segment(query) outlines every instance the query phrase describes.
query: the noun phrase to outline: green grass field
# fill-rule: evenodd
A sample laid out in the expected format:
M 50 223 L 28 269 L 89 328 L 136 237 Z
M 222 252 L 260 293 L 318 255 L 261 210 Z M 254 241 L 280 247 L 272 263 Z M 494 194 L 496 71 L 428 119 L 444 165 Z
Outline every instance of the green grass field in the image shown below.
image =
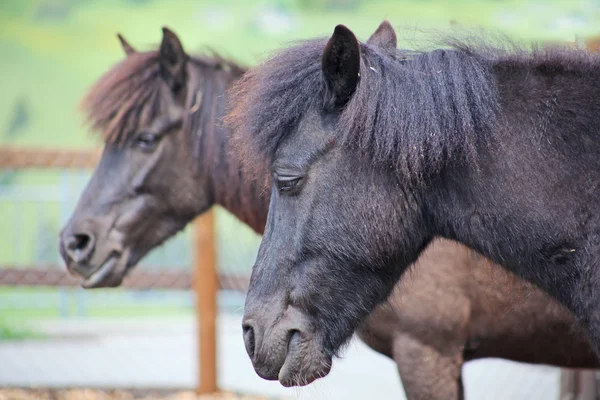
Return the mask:
M 389 0 L 377 1 L 355 0 L 274 0 L 268 1 L 232 0 L 5 0 L 0 3 L 0 80 L 0 144 L 11 144 L 79 148 L 100 146 L 99 139 L 87 131 L 77 105 L 87 88 L 108 68 L 124 56 L 115 35 L 119 31 L 138 49 L 150 49 L 161 40 L 161 25 L 169 26 L 180 36 L 186 49 L 192 53 L 210 47 L 249 66 L 255 65 L 273 51 L 295 40 L 330 34 L 337 23 L 344 23 L 365 40 L 385 17 L 398 27 L 400 46 L 415 47 L 431 36 L 431 29 L 483 28 L 491 32 L 501 32 L 523 41 L 561 41 L 600 35 L 600 4 L 596 1 L 445 0 Z M 43 215 L 26 205 L 19 208 L 0 202 L 0 263 L 26 263 L 34 252 L 41 225 L 54 234 L 59 230 L 58 209 Z M 251 258 L 259 239 L 220 211 L 218 225 L 220 252 L 227 258 L 227 243 L 244 244 L 248 249 L 240 257 L 245 260 Z M 55 309 L 0 310 L 0 336 L 19 337 L 18 331 L 2 328 L 2 321 L 18 321 L 55 315 Z M 188 309 L 168 310 L 150 307 L 143 310 L 122 308 L 90 310 L 89 316 L 98 316 L 114 313 L 124 316 L 143 313 L 184 314 Z M 13 177 L 13 184 L 59 184 L 59 175 L 54 172 L 31 172 Z M 40 218 L 47 218 L 46 226 L 39 223 Z

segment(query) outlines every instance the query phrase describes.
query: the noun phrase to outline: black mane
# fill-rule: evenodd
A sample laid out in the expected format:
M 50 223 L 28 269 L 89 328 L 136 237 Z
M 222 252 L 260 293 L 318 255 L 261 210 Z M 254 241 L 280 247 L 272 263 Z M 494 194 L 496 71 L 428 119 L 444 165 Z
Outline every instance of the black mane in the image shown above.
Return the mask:
M 337 132 L 340 141 L 358 154 L 368 156 L 370 161 L 395 170 L 399 176 L 419 179 L 439 171 L 447 160 L 470 162 L 476 162 L 477 148 L 491 139 L 496 128 L 500 100 L 499 91 L 493 73 L 495 67 L 502 63 L 518 68 L 557 69 L 588 69 L 598 58 L 581 50 L 565 48 L 534 49 L 528 53 L 515 48 L 510 51 L 490 48 L 484 45 L 474 46 L 455 41 L 449 48 L 430 52 L 397 50 L 391 53 L 361 42 L 361 75 L 358 87 L 340 115 Z M 236 147 L 241 159 L 257 173 L 264 168 L 265 157 L 270 161 L 280 142 L 295 129 L 301 117 L 312 110 L 322 111 L 326 106 L 327 94 L 321 71 L 321 57 L 327 39 L 321 38 L 307 41 L 282 51 L 259 67 L 248 72 L 232 89 L 232 109 L 227 120 L 234 129 Z

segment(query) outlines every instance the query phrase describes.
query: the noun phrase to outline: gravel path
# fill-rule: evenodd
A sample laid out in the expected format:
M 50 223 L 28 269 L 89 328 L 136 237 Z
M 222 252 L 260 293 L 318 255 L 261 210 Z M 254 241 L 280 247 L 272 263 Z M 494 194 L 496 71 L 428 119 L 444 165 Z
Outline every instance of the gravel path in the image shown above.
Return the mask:
M 232 393 L 222 393 L 207 395 L 197 395 L 191 391 L 168 392 L 162 391 L 144 391 L 106 390 L 76 389 L 61 390 L 57 389 L 0 389 L 0 400 L 267 400 L 266 398 L 240 395 Z

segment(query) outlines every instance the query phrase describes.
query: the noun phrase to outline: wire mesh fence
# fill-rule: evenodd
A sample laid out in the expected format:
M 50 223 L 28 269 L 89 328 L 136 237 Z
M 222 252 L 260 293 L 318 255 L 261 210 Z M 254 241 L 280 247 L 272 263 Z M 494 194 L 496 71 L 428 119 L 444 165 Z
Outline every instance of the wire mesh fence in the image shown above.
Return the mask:
M 4 250 L 0 252 L 0 282 L 11 285 L 32 285 L 73 286 L 78 283 L 66 273 L 57 250 L 57 240 L 59 231 L 74 210 L 77 199 L 90 178 L 91 169 L 98 160 L 98 152 L 72 151 L 30 150 L 3 148 L 0 153 L 0 215 L 5 231 L 2 236 Z M 189 228 L 147 255 L 124 283 L 124 287 L 187 289 L 191 287 L 192 245 Z M 255 255 L 259 240 L 256 234 L 222 210 L 217 210 L 217 258 L 220 284 L 223 289 L 245 292 L 247 286 L 250 266 Z
M 57 151 L 36 149 L 0 148 L 0 272 L 0 360 L 0 386 L 26 386 L 66 387 L 75 386 L 108 387 L 195 387 L 203 377 L 198 371 L 214 370 L 215 365 L 199 365 L 198 346 L 205 346 L 204 353 L 214 353 L 214 334 L 207 332 L 205 326 L 214 326 L 214 321 L 198 322 L 194 309 L 201 303 L 212 303 L 214 295 L 211 290 L 202 298 L 196 298 L 191 290 L 207 277 L 199 276 L 193 267 L 195 259 L 209 257 L 202 251 L 216 252 L 217 276 L 219 284 L 218 303 L 222 313 L 240 313 L 251 265 L 258 243 L 258 237 L 222 210 L 215 210 L 215 230 L 222 233 L 210 249 L 200 248 L 192 225 L 160 247 L 150 252 L 129 274 L 121 288 L 86 290 L 79 287 L 79 281 L 67 273 L 57 249 L 59 231 L 69 218 L 98 158 L 98 152 Z M 197 343 L 198 331 L 213 338 L 213 343 Z M 169 361 L 179 366 L 164 372 Z M 214 320 L 215 314 L 208 309 L 208 316 Z M 102 345 L 90 347 L 90 342 Z
M 2 248 L 0 252 L 0 283 L 5 286 L 54 286 L 60 288 L 52 292 L 54 296 L 42 296 L 38 290 L 35 295 L 24 295 L 28 290 L 12 289 L 5 293 L 0 308 L 10 309 L 47 307 L 54 302 L 61 316 L 70 314 L 68 304 L 77 296 L 76 314 L 80 316 L 86 315 L 86 309 L 110 304 L 122 307 L 138 304 L 158 302 L 162 304 L 192 305 L 191 295 L 182 293 L 162 294 L 158 292 L 147 292 L 148 289 L 172 289 L 177 291 L 191 289 L 193 276 L 191 232 L 189 228 L 146 256 L 124 281 L 123 287 L 133 289 L 144 289 L 143 295 L 138 291 L 84 291 L 75 289 L 80 283 L 66 271 L 57 250 L 58 233 L 74 209 L 78 197 L 89 178 L 89 171 L 46 171 L 30 170 L 4 172 L 0 178 L 5 181 L 10 177 L 14 182 L 0 184 L 0 217 L 3 227 L 0 237 Z M 217 211 L 217 227 L 222 233 L 217 241 L 217 257 L 220 287 L 227 291 L 245 292 L 248 282 L 249 271 L 258 241 L 254 234 L 222 211 Z M 235 230 L 236 240 L 228 240 L 228 232 Z M 41 175 L 46 183 L 42 184 L 35 182 Z M 230 297 L 239 298 L 232 293 Z

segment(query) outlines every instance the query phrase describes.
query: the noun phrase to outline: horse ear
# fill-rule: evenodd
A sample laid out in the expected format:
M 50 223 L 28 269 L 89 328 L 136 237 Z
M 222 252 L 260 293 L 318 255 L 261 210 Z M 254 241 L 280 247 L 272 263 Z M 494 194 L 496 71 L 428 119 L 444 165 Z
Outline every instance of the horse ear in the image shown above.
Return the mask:
M 125 39 L 120 33 L 117 33 L 117 36 L 127 57 L 128 57 L 133 54 L 137 52 L 136 51 Z
M 162 77 L 171 89 L 175 92 L 184 86 L 186 82 L 186 66 L 188 58 L 179 39 L 176 34 L 167 28 L 163 26 L 163 38 L 159 49 L 160 61 L 160 69 Z
M 371 36 L 366 43 L 376 47 L 387 50 L 395 50 L 397 47 L 397 37 L 394 29 L 388 20 L 384 20 L 377 29 Z
M 354 92 L 359 81 L 360 67 L 360 45 L 354 34 L 344 25 L 337 25 L 332 36 L 325 47 L 322 57 L 322 70 L 326 84 L 336 106 L 341 106 L 345 104 Z

